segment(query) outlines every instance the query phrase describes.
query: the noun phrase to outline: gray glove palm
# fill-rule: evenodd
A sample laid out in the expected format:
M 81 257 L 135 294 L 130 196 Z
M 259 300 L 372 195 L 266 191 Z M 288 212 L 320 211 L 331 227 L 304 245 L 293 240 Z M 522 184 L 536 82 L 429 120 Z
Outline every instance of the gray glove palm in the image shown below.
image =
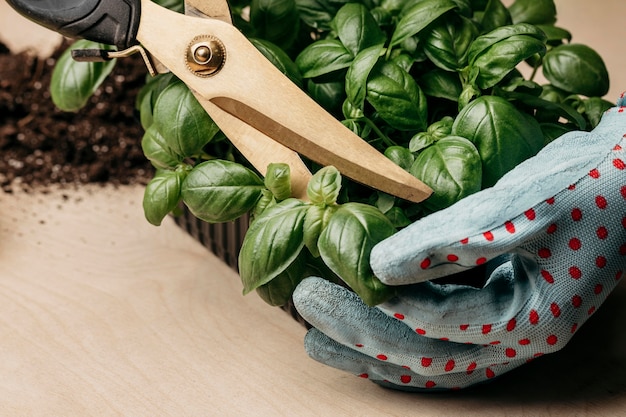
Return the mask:
M 626 265 L 626 114 L 620 106 L 608 111 L 594 132 L 572 132 L 561 137 L 506 175 L 493 187 L 468 197 L 451 207 L 422 219 L 376 246 L 371 255 L 371 267 L 382 282 L 391 285 L 412 285 L 395 298 L 374 308 L 366 306 L 357 296 L 345 289 L 319 278 L 305 279 L 295 291 L 294 302 L 301 315 L 314 326 L 305 337 L 305 348 L 310 356 L 323 363 L 398 389 L 460 388 L 491 379 L 521 365 L 538 356 L 560 350 L 601 304 L 623 276 Z M 489 279 L 483 288 L 428 282 L 485 263 L 489 264 Z

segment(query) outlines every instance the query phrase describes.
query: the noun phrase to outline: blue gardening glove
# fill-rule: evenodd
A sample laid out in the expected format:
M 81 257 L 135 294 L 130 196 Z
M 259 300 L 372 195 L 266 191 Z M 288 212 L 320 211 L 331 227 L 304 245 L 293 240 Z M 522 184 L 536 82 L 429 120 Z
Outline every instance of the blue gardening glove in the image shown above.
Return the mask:
M 539 356 L 560 350 L 602 303 L 624 275 L 626 258 L 626 112 L 621 99 L 617 107 L 608 111 L 597 128 L 591 132 L 571 132 L 551 143 L 536 156 L 519 165 L 494 186 L 466 198 L 449 208 L 422 219 L 376 246 L 371 255 L 371 267 L 382 282 L 391 285 L 414 284 L 389 301 L 376 307 L 368 307 L 352 292 L 319 278 L 308 278 L 299 285 L 294 294 L 294 302 L 301 315 L 314 326 L 305 337 L 305 348 L 311 357 L 323 363 L 371 380 L 382 385 L 405 390 L 461 388 L 492 379 Z M 489 278 L 483 288 L 428 282 L 433 279 L 464 271 L 484 263 L 488 264 Z

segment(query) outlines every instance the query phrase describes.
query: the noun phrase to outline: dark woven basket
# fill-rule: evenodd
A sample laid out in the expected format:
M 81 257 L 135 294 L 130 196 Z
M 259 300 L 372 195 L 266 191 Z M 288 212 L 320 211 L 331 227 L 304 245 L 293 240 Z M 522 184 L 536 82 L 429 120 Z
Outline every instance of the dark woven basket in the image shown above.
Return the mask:
M 248 228 L 250 219 L 248 215 L 243 216 L 232 222 L 220 223 L 208 223 L 201 220 L 194 216 L 186 206 L 181 206 L 182 214 L 174 217 L 176 223 L 224 262 L 238 273 L 238 257 L 246 232 Z M 291 315 L 298 322 L 308 328 L 311 327 L 299 314 L 291 301 L 281 308 Z

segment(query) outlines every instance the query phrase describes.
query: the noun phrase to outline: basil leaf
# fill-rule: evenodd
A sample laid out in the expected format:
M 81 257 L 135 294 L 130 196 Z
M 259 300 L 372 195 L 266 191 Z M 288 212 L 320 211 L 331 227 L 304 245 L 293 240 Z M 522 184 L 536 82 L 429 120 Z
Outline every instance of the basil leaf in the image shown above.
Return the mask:
M 422 75 L 418 81 L 421 88 L 426 95 L 446 99 L 452 101 L 458 101 L 458 100 L 463 88 L 458 74 L 438 69 L 434 69 Z
M 391 62 L 384 62 L 373 70 L 367 83 L 367 90 L 366 99 L 374 108 L 378 112 L 380 117 L 393 127 L 399 130 L 422 130 L 426 129 L 427 107 L 426 97 L 412 76 L 395 63 Z
M 304 49 L 297 57 L 295 62 L 303 77 L 306 78 L 312 78 L 350 67 L 353 57 L 340 41 L 330 39 L 328 40 L 320 40 L 313 43 Z
M 385 156 L 392 161 L 397 165 L 406 170 L 410 168 L 414 161 L 414 157 L 410 150 L 404 147 L 400 146 L 391 146 L 386 148 L 384 152 Z M 384 212 L 386 210 L 380 210 Z
M 545 43 L 546 37 L 544 33 L 534 25 L 523 23 L 518 23 L 520 24 L 508 25 L 497 28 L 486 34 L 480 36 L 475 39 L 468 51 L 468 64 L 473 65 L 476 59 L 494 45 L 513 36 L 526 35 Z
M 265 189 L 261 191 L 261 195 L 259 199 L 253 209 L 252 214 L 252 218 L 256 218 L 260 216 L 266 209 L 278 203 L 277 202 L 270 190 Z
M 326 166 L 315 173 L 309 182 L 307 188 L 307 195 L 310 201 L 314 204 L 325 206 L 335 204 L 339 195 L 341 189 L 342 179 L 340 172 L 333 166 Z
M 181 0 L 155 0 L 153 1 L 161 6 L 180 13 L 184 13 L 184 2 Z
M 406 227 L 413 223 L 406 214 L 402 208 L 395 206 L 397 207 L 392 207 L 389 211 L 384 214 L 390 220 L 394 227 L 398 229 L 401 228 Z
M 76 112 L 85 106 L 94 93 L 114 68 L 116 60 L 111 60 L 107 62 L 78 62 L 74 61 L 71 55 L 71 49 L 101 49 L 108 50 L 112 48 L 111 46 L 85 40 L 78 40 L 60 56 L 53 70 L 50 86 L 50 92 L 52 100 L 59 109 L 69 112 Z
M 389 194 L 383 192 L 377 191 L 375 195 L 376 199 L 374 206 L 378 208 L 381 212 L 381 213 L 385 214 L 392 209 L 396 202 L 396 198 Z
M 410 7 L 402 12 L 402 16 L 396 26 L 390 41 L 390 47 L 400 44 L 406 39 L 415 35 L 425 28 L 436 19 L 456 7 L 456 3 L 451 0 L 423 0 L 414 4 Z
M 547 44 L 552 45 L 557 45 L 562 44 L 564 40 L 569 43 L 572 39 L 572 34 L 568 30 L 558 27 L 551 25 L 535 25 L 546 34 Z
M 181 169 L 176 171 L 168 170 L 157 170 L 154 177 L 146 186 L 144 190 L 143 203 L 143 208 L 145 217 L 151 225 L 159 226 L 163 220 L 171 211 L 175 209 L 180 201 L 182 183 L 187 174 L 187 170 Z
M 580 44 L 564 44 L 554 48 L 547 53 L 543 61 L 543 74 L 547 80 L 555 86 L 570 93 L 579 94 L 590 97 L 595 96 L 604 96 L 609 91 L 609 76 L 604 62 L 598 53 L 588 46 Z
M 423 39 L 424 45 L 424 52 L 433 63 L 440 68 L 449 71 L 457 71 L 466 66 L 466 55 L 469 47 L 478 33 L 474 23 L 468 19 L 461 16 L 454 15 L 449 18 L 440 20 L 428 33 Z
M 184 181 L 182 189 L 182 199 L 192 213 L 201 220 L 212 223 L 231 221 L 241 216 L 251 210 L 259 199 L 264 188 L 263 182 L 255 173 L 241 165 L 233 162 L 215 159 L 207 161 L 195 166 Z
M 562 124 L 563 123 L 539 123 L 544 136 L 544 146 L 566 133 L 571 131 L 575 129 L 574 127 Z
M 433 193 L 423 204 L 431 210 L 440 210 L 450 206 L 463 198 L 480 190 L 482 182 L 482 167 L 481 158 L 478 151 L 472 142 L 462 137 L 456 136 L 449 136 L 438 141 L 433 145 L 422 151 L 416 158 L 409 172 L 433 189 Z
M 339 118 L 343 102 L 346 98 L 346 89 L 343 82 L 339 81 L 333 82 L 319 83 L 309 80 L 307 84 L 307 92 L 316 102 L 329 112 L 335 115 Z
M 333 272 L 339 276 L 370 306 L 384 302 L 393 294 L 393 290 L 385 285 L 374 275 L 369 263 L 371 250 L 378 243 L 395 233 L 395 229 L 389 220 L 379 210 L 372 206 L 358 203 L 348 203 L 341 206 L 332 216 L 326 227 L 320 236 L 318 244 L 321 256 L 324 261 Z
M 292 46 L 298 35 L 300 22 L 299 13 L 294 0 L 251 0 L 250 5 L 250 23 L 254 30 L 255 37 L 261 38 L 279 46 L 280 48 L 287 49 Z
M 546 47 L 544 41 L 525 35 L 514 35 L 492 45 L 485 51 L 481 54 L 477 56 L 472 64 L 479 72 L 476 81 L 477 86 L 483 89 L 487 89 L 492 87 L 502 80 L 505 76 L 515 69 L 518 64 L 536 54 L 544 55 L 546 51 Z
M 378 61 L 384 50 L 384 45 L 380 44 L 365 49 L 358 53 L 348 69 L 345 79 L 345 89 L 349 100 L 358 108 L 362 109 L 363 107 L 367 89 L 367 80 L 372 70 Z
M 337 209 L 337 206 L 326 206 L 312 205 L 308 208 L 304 222 L 304 231 L 303 238 L 305 246 L 306 246 L 311 254 L 315 257 L 319 257 L 320 255 L 318 244 L 319 237 L 327 225 L 331 217 Z
M 291 80 L 295 84 L 300 87 L 302 87 L 302 77 L 296 64 L 291 59 L 283 49 L 269 41 L 261 39 L 249 38 L 249 40 L 271 63 Z
M 155 105 L 154 114 L 155 124 L 167 142 L 168 147 L 178 154 L 184 157 L 189 157 L 199 153 L 202 149 L 215 135 L 220 130 L 200 104 L 186 85 L 179 80 L 164 89 L 159 96 Z
M 284 271 L 280 273 L 269 282 L 256 288 L 256 293 L 267 303 L 272 306 L 281 306 L 285 305 L 289 302 L 296 287 L 307 275 L 306 273 L 307 269 L 306 257 L 302 256 L 298 256 Z
M 517 0 L 508 8 L 514 23 L 520 23 L 524 22 L 534 24 L 545 24 L 549 25 L 555 23 L 557 18 L 556 7 L 553 0 Z
M 406 7 L 407 3 L 406 4 L 406 0 L 381 0 L 380 3 L 380 7 L 381 7 L 389 12 L 390 14 L 395 15 L 399 14 L 402 9 Z
M 296 4 L 301 20 L 314 29 L 323 30 L 330 30 L 330 24 L 338 9 L 343 4 L 339 2 L 330 2 L 326 0 L 295 0 Z
M 590 97 L 590 98 L 583 100 L 584 109 L 584 113 L 588 120 L 589 120 L 591 129 L 595 128 L 599 123 L 602 117 L 606 111 L 612 107 L 614 107 L 613 103 L 603 99 L 599 97 Z
M 239 256 L 239 272 L 244 286 L 243 290 L 245 294 L 267 283 L 286 270 L 299 255 L 304 246 L 303 233 L 304 219 L 308 208 L 307 204 L 295 199 L 287 199 L 265 210 L 262 215 L 253 221 L 245 236 Z
M 486 188 L 494 185 L 500 177 L 526 159 L 535 155 L 543 147 L 543 135 L 537 121 L 531 117 L 527 117 L 515 108 L 510 102 L 503 98 L 494 96 L 481 96 L 463 108 L 456 118 L 452 128 L 452 134 L 469 139 L 477 148 L 482 161 L 483 171 L 482 186 Z
M 435 143 L 436 139 L 431 135 L 427 132 L 419 132 L 412 137 L 409 143 L 409 148 L 410 152 L 418 152 L 422 150 Z
M 155 105 L 158 97 L 163 90 L 170 84 L 176 80 L 175 76 L 171 73 L 161 74 L 154 77 L 150 77 L 147 82 L 142 88 L 139 93 L 136 100 L 136 107 L 140 112 L 140 118 L 142 126 L 147 131 L 151 126 L 153 122 L 153 114 Z
M 144 155 L 156 168 L 165 169 L 170 169 L 182 162 L 183 158 L 174 152 L 168 147 L 167 142 L 160 133 L 154 124 L 143 135 L 141 144 Z
M 363 5 L 358 3 L 349 3 L 340 8 L 333 21 L 333 25 L 341 42 L 354 57 L 361 51 L 372 46 L 384 43 L 386 40 L 386 35 L 380 28 L 368 9 Z
M 584 130 L 588 127 L 584 117 L 573 107 L 563 102 L 555 102 L 544 99 L 543 96 L 539 97 L 527 94 L 514 92 L 506 93 L 506 97 L 510 100 L 518 100 L 525 105 L 537 110 L 534 118 L 545 120 L 548 113 L 555 121 L 562 117 L 563 118 L 572 122 L 581 130 Z
M 265 186 L 271 191 L 276 200 L 281 201 L 291 197 L 291 186 L 290 165 L 283 163 L 270 163 L 268 166 L 264 181 Z
M 512 19 L 509 11 L 504 5 L 501 0 L 488 0 L 480 22 L 483 32 L 489 32 L 499 27 L 512 24 Z

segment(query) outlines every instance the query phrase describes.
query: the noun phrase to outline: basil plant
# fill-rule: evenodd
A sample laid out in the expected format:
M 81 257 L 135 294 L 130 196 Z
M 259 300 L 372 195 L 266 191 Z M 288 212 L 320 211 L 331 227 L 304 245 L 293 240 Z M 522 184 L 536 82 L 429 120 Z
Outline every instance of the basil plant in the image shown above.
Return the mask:
M 263 179 L 241 156 L 197 102 L 185 84 L 169 73 L 148 79 L 135 103 L 145 132 L 142 142 L 144 152 L 157 171 L 145 190 L 144 207 L 147 220 L 156 226 L 182 203 L 203 222 L 228 222 L 250 213 L 252 220 L 239 255 L 239 268 L 245 294 L 254 290 L 272 306 L 287 303 L 295 286 L 306 276 L 318 275 L 349 286 L 370 306 L 384 301 L 402 288 L 387 288 L 373 274 L 368 264 L 371 247 L 414 221 L 493 184 L 516 165 L 533 155 L 555 138 L 571 130 L 591 130 L 611 103 L 603 99 L 609 88 L 608 74 L 601 57 L 588 46 L 574 43 L 571 32 L 557 25 L 554 0 L 517 0 L 507 8 L 500 0 L 232 0 L 230 4 L 235 24 L 271 62 L 343 124 L 404 169 L 433 188 L 433 196 L 417 205 L 349 181 L 335 167 L 320 167 L 306 160 L 314 175 L 308 187 L 308 202 L 291 198 L 289 167 L 276 161 Z M 83 106 L 115 64 L 74 63 L 67 52 L 58 62 L 53 78 L 52 97 L 60 108 L 70 111 Z M 162 5 L 181 12 L 181 0 L 160 0 Z M 542 72 L 547 84 L 534 80 Z M 81 49 L 89 46 L 87 41 L 79 41 Z

